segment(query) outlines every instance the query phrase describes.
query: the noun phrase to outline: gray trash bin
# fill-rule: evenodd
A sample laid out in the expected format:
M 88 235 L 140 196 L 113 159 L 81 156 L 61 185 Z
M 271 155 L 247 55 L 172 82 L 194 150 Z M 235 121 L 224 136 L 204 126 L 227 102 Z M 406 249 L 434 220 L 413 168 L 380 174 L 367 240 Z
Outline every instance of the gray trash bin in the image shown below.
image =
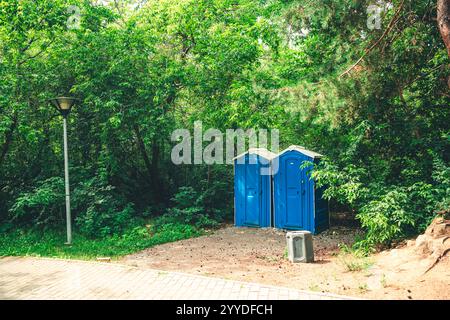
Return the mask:
M 287 232 L 286 237 L 287 241 L 288 253 L 288 258 L 291 262 L 296 263 L 300 262 L 307 263 L 314 261 L 313 240 L 311 232 L 307 231 L 294 231 L 290 232 Z

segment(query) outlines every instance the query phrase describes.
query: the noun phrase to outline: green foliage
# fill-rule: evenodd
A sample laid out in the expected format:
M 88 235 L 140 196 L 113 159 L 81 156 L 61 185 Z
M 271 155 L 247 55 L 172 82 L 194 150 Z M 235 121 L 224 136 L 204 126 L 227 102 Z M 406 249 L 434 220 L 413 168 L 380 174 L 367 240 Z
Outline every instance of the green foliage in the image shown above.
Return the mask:
M 20 224 L 27 222 L 31 224 L 39 226 L 46 225 L 50 225 L 61 221 L 62 214 L 64 209 L 65 200 L 64 191 L 64 183 L 62 179 L 58 177 L 52 177 L 41 182 L 34 188 L 31 191 L 22 193 L 14 202 L 9 211 L 10 219 L 13 222 Z
M 354 211 L 367 233 L 360 246 L 367 249 L 422 231 L 437 211 L 449 211 L 450 97 L 448 90 L 449 60 L 435 21 L 435 10 L 428 0 L 409 1 L 391 0 L 393 8 L 382 13 L 381 30 L 368 30 L 367 25 L 367 6 L 374 1 L 335 0 L 275 1 L 243 0 L 149 0 L 136 9 L 128 8 L 129 0 L 113 6 L 97 5 L 85 0 L 0 0 L 0 230 L 37 224 L 42 229 L 62 226 L 64 219 L 64 200 L 61 133 L 61 119 L 47 101 L 58 95 L 71 95 L 81 99 L 68 118 L 70 150 L 72 203 L 76 231 L 84 236 L 113 239 L 142 224 L 142 219 L 159 216 L 156 228 L 214 227 L 219 222 L 232 219 L 233 193 L 232 167 L 223 165 L 174 166 L 170 160 L 171 132 L 178 128 L 193 129 L 194 121 L 201 120 L 205 128 L 280 129 L 282 147 L 295 144 L 326 154 L 328 158 L 315 175 L 319 185 L 329 186 L 324 195 Z M 80 29 L 67 28 L 69 4 L 79 6 L 81 15 Z
M 64 245 L 65 239 L 65 234 L 59 231 L 47 230 L 45 231 L 33 229 L 29 230 L 14 230 L 0 234 L 0 256 L 19 256 L 24 255 L 57 257 L 62 258 L 93 259 L 100 257 L 118 257 L 132 253 L 150 247 L 161 244 L 199 236 L 202 232 L 189 225 L 174 224 L 165 226 L 156 232 L 153 232 L 143 225 L 128 229 L 120 235 L 109 236 L 98 239 L 92 239 L 80 234 L 75 233 L 73 245 L 70 246 Z
M 102 237 L 114 234 L 119 234 L 125 229 L 129 227 L 134 223 L 133 219 L 135 213 L 133 204 L 127 203 L 124 197 L 120 193 L 116 192 L 116 188 L 108 184 L 101 175 L 95 178 L 89 179 L 80 183 L 73 193 L 74 212 L 78 212 L 76 219 L 76 223 L 81 233 L 91 237 Z
M 352 272 L 357 272 L 361 271 L 366 270 L 374 263 L 371 262 L 366 260 L 366 258 L 360 258 L 350 257 L 352 258 L 346 257 L 342 257 L 341 256 L 340 261 L 345 267 L 347 271 Z
M 323 197 L 329 200 L 334 199 L 341 203 L 347 203 L 352 205 L 365 199 L 366 194 L 368 190 L 361 181 L 361 175 L 364 175 L 364 169 L 357 168 L 353 165 L 349 165 L 343 168 L 340 168 L 325 158 L 321 162 L 320 170 L 315 170 L 312 172 L 312 176 L 315 180 L 318 186 L 326 186 L 326 190 L 324 192 Z
M 100 175 L 94 178 L 87 179 L 79 183 L 73 183 L 75 186 L 72 192 L 72 213 L 76 218 L 76 225 L 84 235 L 92 237 L 101 237 L 120 233 L 125 229 L 131 226 L 136 218 L 133 204 L 127 203 L 125 198 L 116 191 L 114 186 L 109 185 L 104 176 Z M 54 177 L 37 183 L 37 186 L 30 191 L 23 193 L 16 198 L 9 212 L 11 222 L 18 224 L 26 224 L 30 226 L 47 227 L 57 224 L 61 225 L 65 220 L 65 203 L 64 182 L 62 178 Z
M 92 237 L 104 236 L 114 234 L 119 234 L 125 228 L 130 225 L 130 222 L 134 213 L 133 208 L 131 204 L 127 205 L 123 210 L 119 211 L 114 208 L 103 208 L 97 204 L 93 204 L 81 215 L 77 219 L 77 224 L 81 232 Z
M 191 187 L 181 187 L 172 200 L 174 203 L 173 207 L 168 209 L 166 213 L 156 221 L 157 228 L 163 228 L 167 225 L 175 223 L 181 223 L 194 226 L 198 228 L 206 228 L 217 227 L 218 222 L 207 215 L 206 211 L 203 205 L 203 201 L 202 196 Z
M 405 230 L 414 226 L 415 222 L 412 212 L 406 210 L 406 207 L 408 199 L 407 194 L 399 190 L 395 190 L 389 191 L 378 199 L 370 201 L 368 204 L 362 207 L 358 214 L 358 218 L 361 222 L 362 226 L 367 229 L 367 233 L 366 237 L 363 241 L 363 244 L 373 245 L 378 243 L 385 244 L 402 236 Z
M 437 191 L 436 198 L 438 199 L 437 204 L 437 211 L 447 211 L 447 215 L 449 213 L 450 203 L 450 166 L 445 164 L 443 161 L 438 158 L 437 157 L 434 161 L 433 179 L 441 186 Z
M 373 265 L 373 261 L 365 255 L 368 252 L 363 249 L 361 250 L 360 248 L 356 249 L 350 247 L 344 244 L 339 244 L 340 251 L 337 256 L 340 263 L 344 266 L 347 271 L 352 272 L 356 272 L 366 270 Z
M 355 244 L 355 247 L 366 251 L 378 245 L 390 245 L 392 241 L 407 237 L 424 231 L 438 211 L 442 210 L 448 203 L 448 190 L 450 185 L 448 178 L 449 167 L 443 164 L 442 160 L 435 159 L 435 168 L 430 183 L 416 182 L 412 184 L 386 186 L 382 182 L 370 181 L 365 170 L 357 170 L 351 165 L 340 169 L 325 159 L 313 174 L 319 186 L 329 186 L 323 196 L 329 199 L 335 199 L 343 203 L 352 205 L 358 212 L 356 216 L 366 231 L 366 237 Z

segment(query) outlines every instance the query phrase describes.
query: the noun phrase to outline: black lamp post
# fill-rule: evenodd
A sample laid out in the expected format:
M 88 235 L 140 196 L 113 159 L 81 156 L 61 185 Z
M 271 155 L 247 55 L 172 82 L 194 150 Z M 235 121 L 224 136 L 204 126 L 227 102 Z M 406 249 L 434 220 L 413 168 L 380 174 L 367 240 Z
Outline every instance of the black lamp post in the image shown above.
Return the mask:
M 64 152 L 64 157 L 65 179 L 65 188 L 66 210 L 67 239 L 66 244 L 70 245 L 72 242 L 71 214 L 70 201 L 69 173 L 68 156 L 68 151 L 67 128 L 67 118 L 71 110 L 77 99 L 69 97 L 58 97 L 50 100 L 56 107 L 63 117 L 63 124 Z

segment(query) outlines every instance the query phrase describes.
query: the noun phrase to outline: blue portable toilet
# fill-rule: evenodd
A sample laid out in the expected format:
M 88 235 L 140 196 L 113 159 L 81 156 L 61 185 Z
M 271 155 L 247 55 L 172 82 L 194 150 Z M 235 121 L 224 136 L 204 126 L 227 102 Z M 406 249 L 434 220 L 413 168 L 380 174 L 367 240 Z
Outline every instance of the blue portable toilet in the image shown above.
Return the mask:
M 271 173 L 271 161 L 275 154 L 263 148 L 252 148 L 233 159 L 234 163 L 234 177 L 235 185 L 234 189 L 235 195 L 234 201 L 235 207 L 235 225 L 239 227 L 268 227 L 272 226 L 271 211 L 272 180 Z
M 305 168 L 302 165 L 305 161 L 314 163 L 318 163 L 322 156 L 315 152 L 307 150 L 300 146 L 291 146 L 280 153 L 272 160 L 274 192 L 274 219 L 276 228 L 291 230 L 306 230 L 316 234 L 328 228 L 329 228 L 329 215 L 328 202 L 322 198 L 323 188 L 316 188 L 314 181 L 310 176 L 312 164 Z

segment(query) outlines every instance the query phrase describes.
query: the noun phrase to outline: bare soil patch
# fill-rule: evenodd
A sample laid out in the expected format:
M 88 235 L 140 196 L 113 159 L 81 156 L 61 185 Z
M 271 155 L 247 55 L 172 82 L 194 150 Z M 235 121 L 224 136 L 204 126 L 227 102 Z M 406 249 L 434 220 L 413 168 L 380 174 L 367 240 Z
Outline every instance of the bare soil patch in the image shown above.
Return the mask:
M 314 237 L 315 262 L 310 264 L 292 264 L 285 257 L 286 245 L 285 232 L 273 229 L 236 228 L 232 226 L 227 226 L 206 236 L 160 245 L 123 258 L 120 262 L 135 266 L 171 271 L 176 271 L 230 279 L 290 287 L 299 289 L 333 293 L 367 298 L 390 299 L 450 299 L 450 260 L 444 256 L 439 263 L 427 273 L 423 274 L 430 262 L 426 259 L 411 259 L 412 246 L 380 253 L 364 259 L 340 253 L 339 245 L 351 245 L 359 231 L 353 228 L 343 227 L 335 227 Z

